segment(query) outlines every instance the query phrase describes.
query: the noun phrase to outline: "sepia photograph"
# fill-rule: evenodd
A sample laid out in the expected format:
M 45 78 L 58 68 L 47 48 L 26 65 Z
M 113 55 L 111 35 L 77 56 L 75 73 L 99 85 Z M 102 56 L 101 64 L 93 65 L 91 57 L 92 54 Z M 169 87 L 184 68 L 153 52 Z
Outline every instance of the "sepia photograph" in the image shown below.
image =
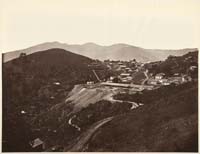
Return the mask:
M 198 152 L 198 57 L 200 38 L 200 1 L 194 0 L 78 0 L 0 0 L 0 35 L 2 97 L 1 110 L 1 152 Z

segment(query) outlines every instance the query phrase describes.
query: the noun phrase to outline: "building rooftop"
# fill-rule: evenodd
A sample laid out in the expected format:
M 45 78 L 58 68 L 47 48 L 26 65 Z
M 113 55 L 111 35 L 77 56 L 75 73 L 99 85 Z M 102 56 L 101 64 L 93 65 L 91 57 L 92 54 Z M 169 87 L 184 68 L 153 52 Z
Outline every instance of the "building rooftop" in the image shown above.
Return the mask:
M 34 148 L 38 146 L 43 144 L 43 141 L 38 138 L 37 138 L 31 142 L 30 145 Z
M 166 74 L 164 73 L 160 73 L 156 74 L 156 76 L 164 76 Z
M 121 73 L 120 76 L 130 76 L 130 73 Z

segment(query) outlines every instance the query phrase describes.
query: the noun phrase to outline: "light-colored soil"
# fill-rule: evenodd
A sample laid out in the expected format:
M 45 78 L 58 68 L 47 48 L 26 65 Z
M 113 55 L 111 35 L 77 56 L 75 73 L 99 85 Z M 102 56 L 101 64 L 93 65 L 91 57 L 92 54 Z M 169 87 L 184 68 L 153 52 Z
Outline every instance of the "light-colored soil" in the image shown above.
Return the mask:
M 112 96 L 120 92 L 123 92 L 124 90 L 123 88 L 109 87 L 104 86 L 100 86 L 97 84 L 95 85 L 86 87 L 88 86 L 84 85 L 76 85 L 72 91 L 70 92 L 69 96 L 66 100 L 65 102 L 69 102 L 74 105 L 73 113 L 77 112 L 81 109 L 88 106 L 89 104 L 93 104 L 99 101 L 103 100 L 107 100 L 113 103 L 118 102 L 122 103 L 124 101 L 118 100 L 114 100 Z M 138 107 L 139 105 L 135 102 L 127 102 L 132 104 L 132 109 Z

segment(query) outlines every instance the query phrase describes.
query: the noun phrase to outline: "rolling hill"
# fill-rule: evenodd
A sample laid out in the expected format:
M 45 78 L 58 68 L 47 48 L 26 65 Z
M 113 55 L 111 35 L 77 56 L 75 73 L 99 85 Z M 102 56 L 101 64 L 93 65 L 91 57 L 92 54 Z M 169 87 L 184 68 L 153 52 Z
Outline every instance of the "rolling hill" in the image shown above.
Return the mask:
M 37 45 L 24 49 L 5 53 L 4 60 L 4 62 L 17 58 L 22 52 L 26 53 L 27 55 L 40 51 L 47 50 L 53 48 L 59 48 L 64 49 L 71 52 L 89 57 L 95 59 L 104 60 L 108 59 L 115 60 L 127 60 L 136 59 L 139 61 L 144 62 L 153 61 L 157 61 L 166 59 L 169 55 L 179 56 L 188 53 L 188 52 L 196 50 L 197 49 L 190 49 L 170 50 L 166 50 L 150 49 L 146 49 L 126 44 L 115 44 L 108 46 L 104 46 L 98 45 L 94 43 L 86 43 L 81 45 L 75 44 L 70 45 L 70 44 L 55 42 L 48 42 Z
M 3 121 L 2 146 L 4 152 L 30 152 L 35 150 L 28 143 L 34 139 L 39 138 L 45 143 L 45 147 L 42 151 L 87 151 L 126 152 L 130 151 L 139 152 L 183 151 L 196 152 L 198 145 L 198 91 L 197 70 L 193 71 L 194 76 L 192 81 L 184 84 L 165 86 L 150 91 L 146 90 L 138 93 L 130 94 L 125 90 L 119 91 L 117 88 L 103 87 L 99 83 L 92 85 L 85 85 L 86 81 L 96 80 L 92 70 L 92 64 L 97 64 L 101 66 L 98 73 L 99 77 L 103 79 L 109 72 L 103 63 L 59 48 L 53 48 L 29 54 L 20 54 L 19 58 L 3 63 Z M 198 67 L 198 52 L 191 52 L 187 54 L 179 57 L 170 56 L 164 62 L 155 62 L 155 73 L 162 72 L 167 73 L 165 69 L 169 67 L 171 70 L 189 74 L 188 68 L 193 65 Z M 133 109 L 131 102 L 144 104 Z M 152 68 L 153 63 L 148 63 L 146 67 Z M 87 46 L 97 46 L 92 43 Z M 119 48 L 114 45 L 113 48 Z M 119 101 L 112 101 L 115 99 Z M 116 95 L 111 99 L 113 95 Z
M 146 104 L 142 107 L 131 111 L 126 114 L 117 116 L 105 126 L 99 129 L 96 133 L 86 145 L 79 151 L 98 152 L 162 152 L 198 152 L 198 88 L 197 83 L 190 83 L 188 84 L 182 85 L 175 87 L 164 87 L 154 94 L 154 91 L 147 92 L 146 94 L 141 94 L 141 99 L 146 99 Z M 132 101 L 140 101 L 134 97 L 133 97 Z M 149 96 L 152 99 L 148 99 Z
M 32 151 L 28 143 L 31 139 L 35 133 L 31 132 L 33 128 L 31 124 L 37 116 L 48 111 L 51 107 L 60 102 L 64 101 L 68 94 L 75 84 L 79 84 L 84 83 L 89 80 L 95 80 L 95 77 L 91 69 L 88 65 L 95 61 L 91 59 L 80 55 L 78 55 L 70 52 L 63 49 L 51 49 L 43 51 L 37 52 L 29 55 L 21 54 L 19 58 L 3 63 L 2 71 L 3 71 L 2 79 L 3 79 L 3 125 L 3 151 Z M 27 135 L 21 138 L 22 133 Z M 104 74 L 106 74 L 106 67 Z M 103 65 L 102 67 L 103 71 L 104 69 Z
M 182 56 L 169 56 L 165 61 L 159 62 L 154 62 L 145 64 L 145 66 L 149 71 L 151 73 L 155 74 L 160 73 L 164 73 L 168 76 L 172 76 L 177 73 L 180 74 L 187 74 L 194 78 L 198 78 L 198 50 L 197 50 L 193 52 L 190 52 Z M 192 67 L 195 67 L 195 69 L 191 70 Z

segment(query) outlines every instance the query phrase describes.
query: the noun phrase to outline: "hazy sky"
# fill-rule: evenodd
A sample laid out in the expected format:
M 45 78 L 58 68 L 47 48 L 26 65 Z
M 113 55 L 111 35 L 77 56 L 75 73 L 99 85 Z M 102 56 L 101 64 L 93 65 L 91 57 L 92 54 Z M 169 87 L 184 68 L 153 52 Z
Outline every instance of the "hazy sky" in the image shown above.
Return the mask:
M 102 45 L 110 45 L 116 43 L 126 43 L 146 48 L 158 48 L 162 49 L 171 48 L 171 49 L 192 47 L 198 47 L 200 40 L 200 0 L 126 0 L 0 0 L 0 47 L 1 51 L 8 51 L 25 48 L 34 45 L 45 42 L 55 41 L 59 41 L 63 43 L 76 44 L 82 44 L 88 42 L 93 42 Z

